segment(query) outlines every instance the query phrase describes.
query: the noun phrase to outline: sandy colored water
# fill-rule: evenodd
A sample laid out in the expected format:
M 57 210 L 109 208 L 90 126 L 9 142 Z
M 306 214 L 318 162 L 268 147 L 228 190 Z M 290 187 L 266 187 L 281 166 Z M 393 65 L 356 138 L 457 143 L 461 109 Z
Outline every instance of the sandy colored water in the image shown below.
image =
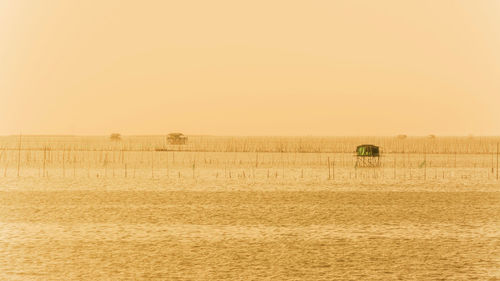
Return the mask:
M 289 183 L 249 183 L 234 181 L 216 181 L 104 179 L 74 179 L 4 178 L 1 183 L 4 188 L 0 193 L 0 280 L 120 280 L 152 279 L 163 280 L 500 280 L 500 196 L 498 184 L 461 186 L 453 183 L 448 189 L 442 182 L 437 190 L 431 182 L 426 185 L 395 183 L 363 185 L 332 183 L 304 185 Z
M 500 183 L 497 179 L 496 155 L 492 145 L 497 139 L 411 139 L 403 141 L 392 138 L 310 139 L 305 143 L 300 139 L 229 139 L 221 143 L 209 138 L 199 138 L 185 148 L 192 151 L 156 151 L 155 147 L 165 142 L 162 138 L 130 138 L 115 143 L 103 138 L 47 138 L 25 137 L 21 146 L 16 137 L 1 138 L 0 163 L 0 280 L 355 280 L 500 280 Z M 378 168 L 358 168 L 352 152 L 356 144 L 380 140 L 383 150 Z

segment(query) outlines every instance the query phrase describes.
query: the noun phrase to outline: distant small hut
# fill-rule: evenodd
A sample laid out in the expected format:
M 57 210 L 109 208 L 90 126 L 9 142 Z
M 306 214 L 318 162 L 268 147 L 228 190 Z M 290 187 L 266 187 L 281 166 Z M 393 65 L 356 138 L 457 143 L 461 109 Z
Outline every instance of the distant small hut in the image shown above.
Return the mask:
M 169 135 L 168 133 L 167 140 L 168 144 L 175 145 L 185 145 L 187 142 L 187 138 L 184 134 L 180 133 L 170 133 Z
M 399 134 L 401 135 L 397 135 L 397 138 L 401 140 L 403 140 L 407 138 L 407 135 L 403 134 Z
M 113 141 L 120 141 L 122 139 L 121 134 L 117 133 L 112 133 L 110 136 L 110 140 Z
M 356 151 L 356 167 L 375 167 L 380 166 L 380 150 L 378 146 L 368 144 L 365 144 L 357 146 Z

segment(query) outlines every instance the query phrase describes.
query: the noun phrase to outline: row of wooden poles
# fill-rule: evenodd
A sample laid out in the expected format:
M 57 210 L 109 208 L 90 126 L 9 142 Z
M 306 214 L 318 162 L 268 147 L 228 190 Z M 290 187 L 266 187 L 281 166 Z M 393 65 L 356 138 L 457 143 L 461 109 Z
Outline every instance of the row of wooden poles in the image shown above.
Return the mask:
M 328 179 L 335 179 L 335 161 L 331 161 L 329 156 L 327 159 L 328 171 Z M 21 169 L 21 146 L 22 142 L 21 135 L 19 137 L 17 164 L 17 177 L 20 177 Z M 499 158 L 500 144 L 497 142 L 496 163 L 496 179 L 499 180 Z M 45 177 L 46 161 L 46 149 L 44 151 L 43 170 L 43 174 Z M 66 173 L 65 160 L 64 158 L 65 154 L 63 152 L 63 162 L 62 160 L 63 168 L 63 177 Z M 151 161 L 151 174 L 154 179 L 154 161 Z M 196 163 L 194 160 L 192 165 L 193 173 L 193 178 L 195 174 Z M 424 165 L 424 178 L 426 178 L 427 172 L 427 165 Z M 128 174 L 127 164 L 124 165 L 126 178 Z M 258 152 L 256 155 L 256 162 L 255 167 L 258 168 Z M 394 163 L 394 175 L 396 175 L 396 163 Z M 426 161 L 426 154 L 424 154 L 424 164 Z M 74 165 L 74 174 L 76 174 L 76 169 Z M 107 174 L 107 167 L 105 164 L 105 170 Z M 282 167 L 284 175 L 284 163 Z M 6 172 L 6 167 L 3 175 L 5 176 Z M 167 162 L 167 172 L 168 170 L 168 160 Z M 134 176 L 135 174 L 135 165 L 134 167 Z M 396 158 L 393 159 L 396 161 Z M 180 171 L 179 176 L 180 178 Z M 269 171 L 268 176 L 269 178 Z M 302 176 L 303 178 L 303 171 Z M 154 151 L 151 152 L 154 153 Z
M 335 180 L 336 176 L 336 160 L 329 157 L 327 158 L 328 180 Z M 40 168 L 39 166 L 39 176 L 48 176 L 48 172 L 46 169 L 46 164 L 45 160 Z M 129 171 L 130 167 L 127 163 L 123 163 L 121 171 L 122 170 L 125 178 L 129 177 Z M 155 178 L 155 171 L 156 173 L 160 167 L 155 166 L 155 162 L 151 160 L 151 178 Z M 227 177 L 232 178 L 232 171 L 237 169 L 229 169 L 229 171 L 225 165 L 224 170 L 224 176 Z M 67 165 L 63 157 L 62 168 L 62 176 L 66 178 Z M 354 177 L 358 178 L 358 170 L 366 171 L 371 170 L 375 171 L 378 169 L 355 168 Z M 193 178 L 195 178 L 197 165 L 196 164 L 196 160 L 193 160 L 192 165 L 192 172 Z M 103 176 L 108 177 L 109 168 L 106 162 L 103 167 L 104 171 Z M 422 172 L 423 170 L 423 178 L 427 180 L 427 165 L 423 165 Z M 17 163 L 17 177 L 21 176 L 21 169 L 20 160 Z M 393 178 L 396 179 L 398 169 L 394 161 L 393 172 Z M 167 162 L 165 169 L 167 177 L 170 177 L 171 173 Z M 135 179 L 136 173 L 137 165 L 133 165 L 131 172 Z M 281 174 L 283 178 L 285 174 L 285 166 L 283 161 L 281 167 Z M 251 173 L 255 179 L 255 171 L 258 167 L 258 162 L 256 162 L 255 167 L 251 172 Z M 73 162 L 73 176 L 76 177 L 76 162 Z M 113 177 L 115 176 L 116 165 L 112 164 L 111 166 Z M 496 177 L 497 181 L 499 177 L 498 164 L 498 158 L 497 156 Z M 278 169 L 274 168 L 274 177 L 278 178 Z M 87 170 L 88 177 L 90 177 L 90 172 L 91 168 L 89 163 Z M 267 178 L 270 178 L 270 171 L 271 169 L 267 168 Z M 302 168 L 300 177 L 304 179 L 304 169 Z M 437 166 L 434 170 L 435 178 L 437 178 Z M 181 179 L 181 173 L 179 170 L 176 175 Z M 243 169 L 242 177 L 246 178 L 247 176 Z M 406 168 L 403 170 L 405 179 L 407 173 Z M 6 176 L 7 166 L 5 166 L 4 173 L 4 177 Z M 409 168 L 409 173 L 411 179 L 412 177 L 411 168 Z M 445 178 L 444 169 L 441 177 Z M 218 169 L 216 176 L 218 179 L 219 173 Z M 100 173 L 97 173 L 96 177 L 100 177 Z M 491 173 L 495 172 L 492 166 Z M 426 161 L 424 155 L 424 163 Z M 81 165 L 79 169 L 83 168 Z M 342 172 L 342 167 L 340 171 Z

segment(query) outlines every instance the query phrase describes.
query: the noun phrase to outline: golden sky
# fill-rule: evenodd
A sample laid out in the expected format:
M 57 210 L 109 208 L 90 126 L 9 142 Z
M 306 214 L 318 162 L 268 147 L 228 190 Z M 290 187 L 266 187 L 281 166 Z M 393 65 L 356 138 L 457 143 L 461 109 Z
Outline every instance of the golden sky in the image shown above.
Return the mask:
M 164 134 L 174 130 L 192 134 L 237 135 L 393 135 L 403 133 L 411 135 L 500 135 L 500 1 L 400 1 L 363 1 L 359 0 L 337 1 L 74 1 L 65 0 L 14 1 L 0 0 L 0 134 L 108 134 L 115 131 L 124 134 Z

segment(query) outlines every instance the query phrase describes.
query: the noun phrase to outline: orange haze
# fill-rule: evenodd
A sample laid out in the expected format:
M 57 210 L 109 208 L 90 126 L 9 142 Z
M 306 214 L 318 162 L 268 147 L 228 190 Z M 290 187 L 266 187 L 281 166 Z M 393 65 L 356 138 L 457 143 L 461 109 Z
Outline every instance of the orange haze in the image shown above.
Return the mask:
M 0 1 L 0 134 L 107 134 L 115 131 L 124 134 L 162 134 L 176 130 L 191 134 L 249 135 L 392 135 L 400 133 L 419 135 L 500 135 L 500 1 L 359 1 L 65 1 L 25 1 Z

